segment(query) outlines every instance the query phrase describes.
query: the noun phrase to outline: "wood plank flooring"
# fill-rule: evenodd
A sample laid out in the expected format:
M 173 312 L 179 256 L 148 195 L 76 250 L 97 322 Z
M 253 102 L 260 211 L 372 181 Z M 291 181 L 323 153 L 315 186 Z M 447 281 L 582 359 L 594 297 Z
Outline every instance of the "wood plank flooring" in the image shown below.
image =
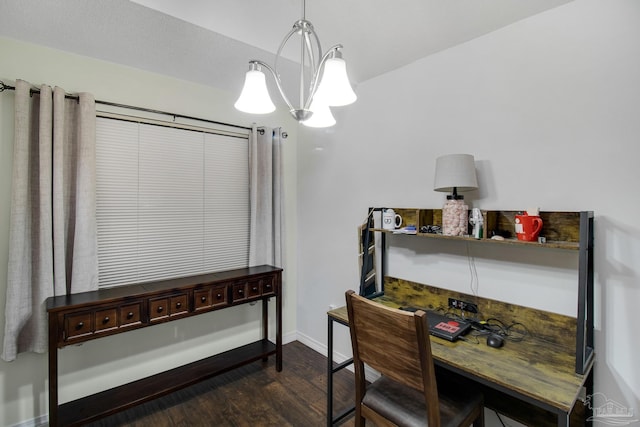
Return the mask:
M 326 357 L 296 341 L 285 345 L 283 349 L 283 370 L 279 374 L 275 369 L 275 358 L 271 357 L 266 363 L 256 362 L 166 396 L 92 423 L 91 427 L 147 427 L 236 426 L 240 427 L 271 426 L 326 426 Z M 353 373 L 347 369 L 334 374 L 334 411 L 338 413 L 345 408 L 353 405 L 354 396 Z M 353 414 L 344 421 L 342 425 L 353 425 Z

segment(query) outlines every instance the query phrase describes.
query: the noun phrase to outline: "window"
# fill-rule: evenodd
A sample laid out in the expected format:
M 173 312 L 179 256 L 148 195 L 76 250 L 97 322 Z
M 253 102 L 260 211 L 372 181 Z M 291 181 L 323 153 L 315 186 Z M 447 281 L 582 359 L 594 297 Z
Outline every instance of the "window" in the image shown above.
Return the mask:
M 216 134 L 209 132 L 97 117 L 97 205 L 99 284 L 103 287 L 122 285 L 204 273 L 247 266 L 249 249 L 249 197 L 248 142 L 247 136 L 241 137 Z

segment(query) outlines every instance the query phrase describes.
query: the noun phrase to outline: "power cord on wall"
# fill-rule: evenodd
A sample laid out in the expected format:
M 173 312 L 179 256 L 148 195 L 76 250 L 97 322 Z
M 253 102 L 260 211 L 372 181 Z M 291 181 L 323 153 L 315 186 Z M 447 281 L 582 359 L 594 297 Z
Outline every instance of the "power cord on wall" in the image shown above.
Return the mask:
M 507 427 L 503 420 L 502 419 L 500 415 L 497 411 L 494 410 L 495 413 L 498 419 L 502 425 L 503 427 Z
M 479 280 L 475 263 L 475 258 L 471 254 L 470 245 L 467 241 L 466 246 L 470 276 L 470 288 L 473 295 L 477 297 L 478 296 Z

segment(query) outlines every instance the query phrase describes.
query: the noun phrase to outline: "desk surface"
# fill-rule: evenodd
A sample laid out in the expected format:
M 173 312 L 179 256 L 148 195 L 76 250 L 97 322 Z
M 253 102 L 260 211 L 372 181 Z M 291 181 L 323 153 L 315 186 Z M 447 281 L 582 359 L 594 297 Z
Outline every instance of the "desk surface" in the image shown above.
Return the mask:
M 522 342 L 507 341 L 504 347 L 498 349 L 486 346 L 483 336 L 479 338 L 480 344 L 466 341 L 459 341 L 452 343 L 437 337 L 431 336 L 432 353 L 436 363 L 479 381 L 489 386 L 517 394 L 536 403 L 540 406 L 553 411 L 570 412 L 586 379 L 586 375 L 575 374 L 575 356 L 547 342 L 528 336 Z M 340 323 L 348 325 L 348 317 L 346 307 L 341 307 L 328 312 L 328 316 Z M 400 306 L 385 295 L 373 300 L 395 308 Z

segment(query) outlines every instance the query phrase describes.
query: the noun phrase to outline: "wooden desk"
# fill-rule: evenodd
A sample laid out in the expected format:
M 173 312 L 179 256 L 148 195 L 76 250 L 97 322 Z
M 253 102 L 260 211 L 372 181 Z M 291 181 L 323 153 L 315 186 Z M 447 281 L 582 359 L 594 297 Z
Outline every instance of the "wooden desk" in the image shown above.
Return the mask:
M 81 425 L 129 408 L 243 365 L 275 355 L 277 372 L 282 370 L 282 304 L 281 275 L 282 269 L 265 265 L 143 284 L 118 287 L 70 295 L 47 298 L 49 326 L 49 426 L 72 426 Z M 197 315 L 228 307 L 262 300 L 262 339 L 252 343 L 176 368 L 58 406 L 58 349 L 86 341 Z M 276 344 L 268 341 L 268 308 L 267 303 L 270 298 L 276 298 Z
M 552 425 L 567 427 L 577 422 L 570 422 L 571 412 L 578 412 L 575 418 L 580 418 L 582 409 L 574 410 L 583 388 L 592 389 L 592 361 L 584 375 L 575 373 L 575 352 L 571 352 L 571 344 L 552 343 L 550 339 L 530 336 L 519 342 L 507 341 L 504 347 L 497 349 L 488 347 L 481 337 L 479 344 L 465 341 L 451 342 L 431 336 L 432 353 L 436 364 L 444 369 L 472 380 L 484 387 L 486 405 L 519 421 L 535 426 Z M 351 359 L 334 368 L 332 358 L 333 322 L 349 326 L 346 306 L 328 312 L 329 353 L 328 358 L 328 423 L 329 427 L 352 412 L 348 410 L 334 418 L 331 374 L 350 364 Z M 394 292 L 398 287 L 386 286 L 386 295 L 373 299 L 383 304 L 397 308 L 408 303 L 407 298 L 403 291 Z M 428 307 L 432 304 L 427 300 L 429 287 L 422 293 L 412 284 L 407 284 L 411 289 L 411 306 Z M 536 411 L 526 409 L 526 415 L 536 419 L 525 419 L 518 412 L 511 413 L 510 409 L 524 403 L 540 409 Z M 511 399 L 511 403 L 505 403 L 505 399 Z M 583 425 L 584 421 L 578 421 L 578 425 Z

